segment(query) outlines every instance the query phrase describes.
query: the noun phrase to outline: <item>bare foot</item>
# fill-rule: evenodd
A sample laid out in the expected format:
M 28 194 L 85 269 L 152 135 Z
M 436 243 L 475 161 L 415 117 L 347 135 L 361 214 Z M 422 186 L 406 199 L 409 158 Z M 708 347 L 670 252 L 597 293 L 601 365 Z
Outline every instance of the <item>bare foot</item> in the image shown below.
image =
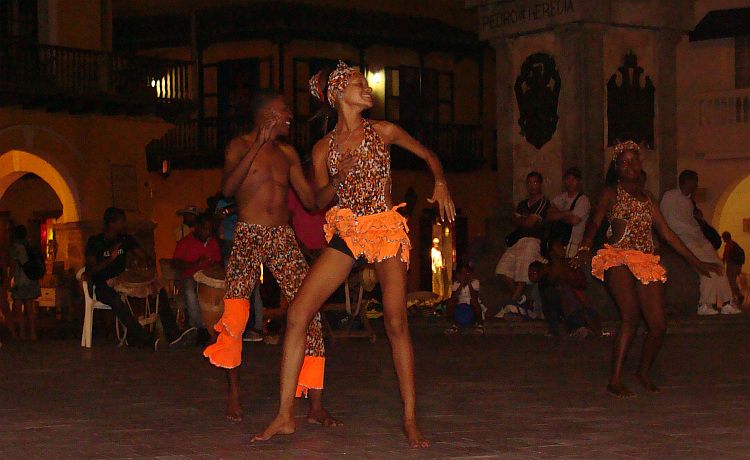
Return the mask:
M 335 418 L 323 407 L 315 409 L 311 406 L 306 419 L 308 423 L 319 424 L 327 427 L 336 426 L 341 426 L 344 424 Z
M 404 423 L 402 430 L 407 439 L 407 441 L 411 447 L 429 447 L 429 441 L 425 438 L 417 424 L 415 419 L 407 419 Z
M 253 437 L 252 442 L 269 440 L 273 436 L 277 434 L 290 434 L 294 433 L 296 429 L 294 419 L 285 417 L 278 415 L 268 426 L 264 431 Z
M 640 374 L 635 374 L 634 376 L 636 380 L 641 384 L 648 393 L 655 394 L 659 392 L 659 388 L 650 381 L 646 375 Z
M 624 385 L 620 384 L 614 385 L 608 384 L 606 390 L 610 393 L 618 397 L 625 398 L 633 398 L 637 396 L 628 390 Z
M 226 414 L 226 418 L 231 421 L 239 422 L 242 421 L 244 413 L 241 403 L 238 391 L 230 391 L 228 405 Z

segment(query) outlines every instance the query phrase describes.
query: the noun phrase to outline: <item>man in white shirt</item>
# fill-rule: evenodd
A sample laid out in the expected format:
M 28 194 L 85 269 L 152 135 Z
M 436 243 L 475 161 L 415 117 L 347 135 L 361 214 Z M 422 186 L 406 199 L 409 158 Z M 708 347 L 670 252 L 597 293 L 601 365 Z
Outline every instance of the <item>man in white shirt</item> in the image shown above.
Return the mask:
M 668 225 L 679 236 L 682 241 L 701 261 L 720 264 L 723 262 L 715 249 L 704 235 L 695 216 L 696 209 L 692 196 L 698 185 L 698 174 L 691 170 L 683 170 L 679 176 L 679 187 L 668 191 L 663 195 L 660 206 L 661 211 Z M 700 298 L 698 308 L 698 315 L 729 314 L 742 313 L 733 303 L 732 291 L 726 274 L 711 273 L 709 277 L 700 275 Z
M 565 192 L 558 195 L 551 201 L 554 206 L 549 213 L 547 217 L 547 221 L 558 221 L 572 226 L 571 236 L 565 252 L 567 258 L 573 257 L 578 250 L 589 216 L 591 208 L 590 201 L 587 196 L 583 195 L 581 191 L 581 187 L 582 175 L 580 169 L 576 167 L 571 167 L 563 174 L 563 181 Z

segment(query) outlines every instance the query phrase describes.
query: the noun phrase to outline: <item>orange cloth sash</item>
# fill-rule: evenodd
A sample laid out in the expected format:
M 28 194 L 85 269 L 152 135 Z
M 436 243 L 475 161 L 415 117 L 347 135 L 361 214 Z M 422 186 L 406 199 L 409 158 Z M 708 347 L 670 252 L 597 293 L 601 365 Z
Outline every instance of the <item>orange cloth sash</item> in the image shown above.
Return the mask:
M 605 244 L 604 248 L 600 249 L 592 260 L 592 275 L 602 280 L 604 279 L 604 273 L 607 269 L 618 266 L 626 265 L 634 276 L 643 284 L 648 284 L 652 282 L 657 281 L 664 283 L 667 279 L 666 273 L 666 269 L 659 264 L 660 258 L 659 256 L 642 252 L 637 250 L 617 248 Z
M 219 333 L 216 343 L 209 346 L 204 350 L 204 356 L 209 358 L 210 362 L 216 366 L 224 368 L 233 368 L 241 365 L 242 343 L 242 336 L 249 317 L 250 301 L 243 299 L 224 299 L 224 312 L 222 318 L 213 328 Z
M 296 393 L 296 397 L 307 396 L 309 389 L 323 389 L 324 385 L 325 357 L 309 356 L 305 356 L 299 377 Z
M 326 238 L 329 242 L 336 233 L 345 241 L 355 258 L 362 256 L 366 257 L 368 263 L 378 262 L 396 256 L 401 251 L 401 261 L 406 262 L 408 268 L 411 245 L 408 236 L 408 228 L 406 219 L 395 210 L 406 205 L 401 204 L 385 212 L 356 217 L 350 209 L 333 207 L 326 214 L 326 223 L 324 227 Z

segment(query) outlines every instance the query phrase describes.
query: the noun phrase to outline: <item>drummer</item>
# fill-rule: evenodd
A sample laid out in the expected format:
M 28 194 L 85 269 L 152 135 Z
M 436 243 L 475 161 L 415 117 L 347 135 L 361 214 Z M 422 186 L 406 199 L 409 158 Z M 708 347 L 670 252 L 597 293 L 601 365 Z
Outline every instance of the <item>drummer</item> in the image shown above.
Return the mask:
M 193 277 L 196 272 L 216 266 L 222 266 L 222 258 L 218 242 L 214 237 L 214 221 L 211 215 L 207 213 L 203 213 L 197 216 L 192 232 L 178 242 L 173 255 L 172 268 L 181 271 L 179 283 L 180 294 L 184 296 L 189 325 L 197 329 L 197 344 L 205 344 L 210 337 L 202 319 L 201 308 L 197 293 L 197 283 Z
M 153 261 L 139 246 L 135 239 L 126 232 L 126 215 L 122 209 L 111 207 L 104 212 L 104 231 L 88 239 L 85 251 L 85 275 L 93 284 L 97 300 L 111 307 L 117 317 L 127 329 L 128 345 L 136 347 L 159 347 L 161 341 L 145 331 L 121 297 L 107 282 L 123 273 L 126 268 L 126 260 L 129 253 L 145 265 L 153 265 Z M 170 347 L 188 342 L 195 338 L 196 328 L 191 328 L 181 333 L 177 327 L 174 315 L 169 305 L 168 294 L 162 288 L 159 293 L 159 302 L 162 307 L 158 310 L 163 329 Z

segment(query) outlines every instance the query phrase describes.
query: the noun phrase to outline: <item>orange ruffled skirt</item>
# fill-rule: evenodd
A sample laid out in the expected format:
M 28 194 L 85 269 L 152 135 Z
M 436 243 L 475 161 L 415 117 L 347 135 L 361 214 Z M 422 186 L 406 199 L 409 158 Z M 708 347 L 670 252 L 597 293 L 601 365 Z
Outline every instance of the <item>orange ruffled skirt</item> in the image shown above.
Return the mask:
M 385 212 L 357 217 L 350 209 L 333 207 L 326 214 L 326 223 L 324 227 L 327 241 L 331 240 L 336 233 L 345 241 L 355 258 L 365 257 L 369 263 L 378 262 L 398 255 L 399 251 L 401 260 L 409 265 L 409 259 L 411 246 L 408 236 L 408 228 L 406 219 L 395 210 L 406 205 L 401 204 Z
M 600 249 L 592 260 L 592 275 L 604 281 L 604 273 L 607 269 L 618 266 L 626 265 L 634 276 L 643 284 L 648 284 L 652 282 L 657 281 L 664 283 L 667 279 L 666 270 L 659 263 L 661 257 L 635 250 L 616 248 L 606 244 L 604 248 Z

